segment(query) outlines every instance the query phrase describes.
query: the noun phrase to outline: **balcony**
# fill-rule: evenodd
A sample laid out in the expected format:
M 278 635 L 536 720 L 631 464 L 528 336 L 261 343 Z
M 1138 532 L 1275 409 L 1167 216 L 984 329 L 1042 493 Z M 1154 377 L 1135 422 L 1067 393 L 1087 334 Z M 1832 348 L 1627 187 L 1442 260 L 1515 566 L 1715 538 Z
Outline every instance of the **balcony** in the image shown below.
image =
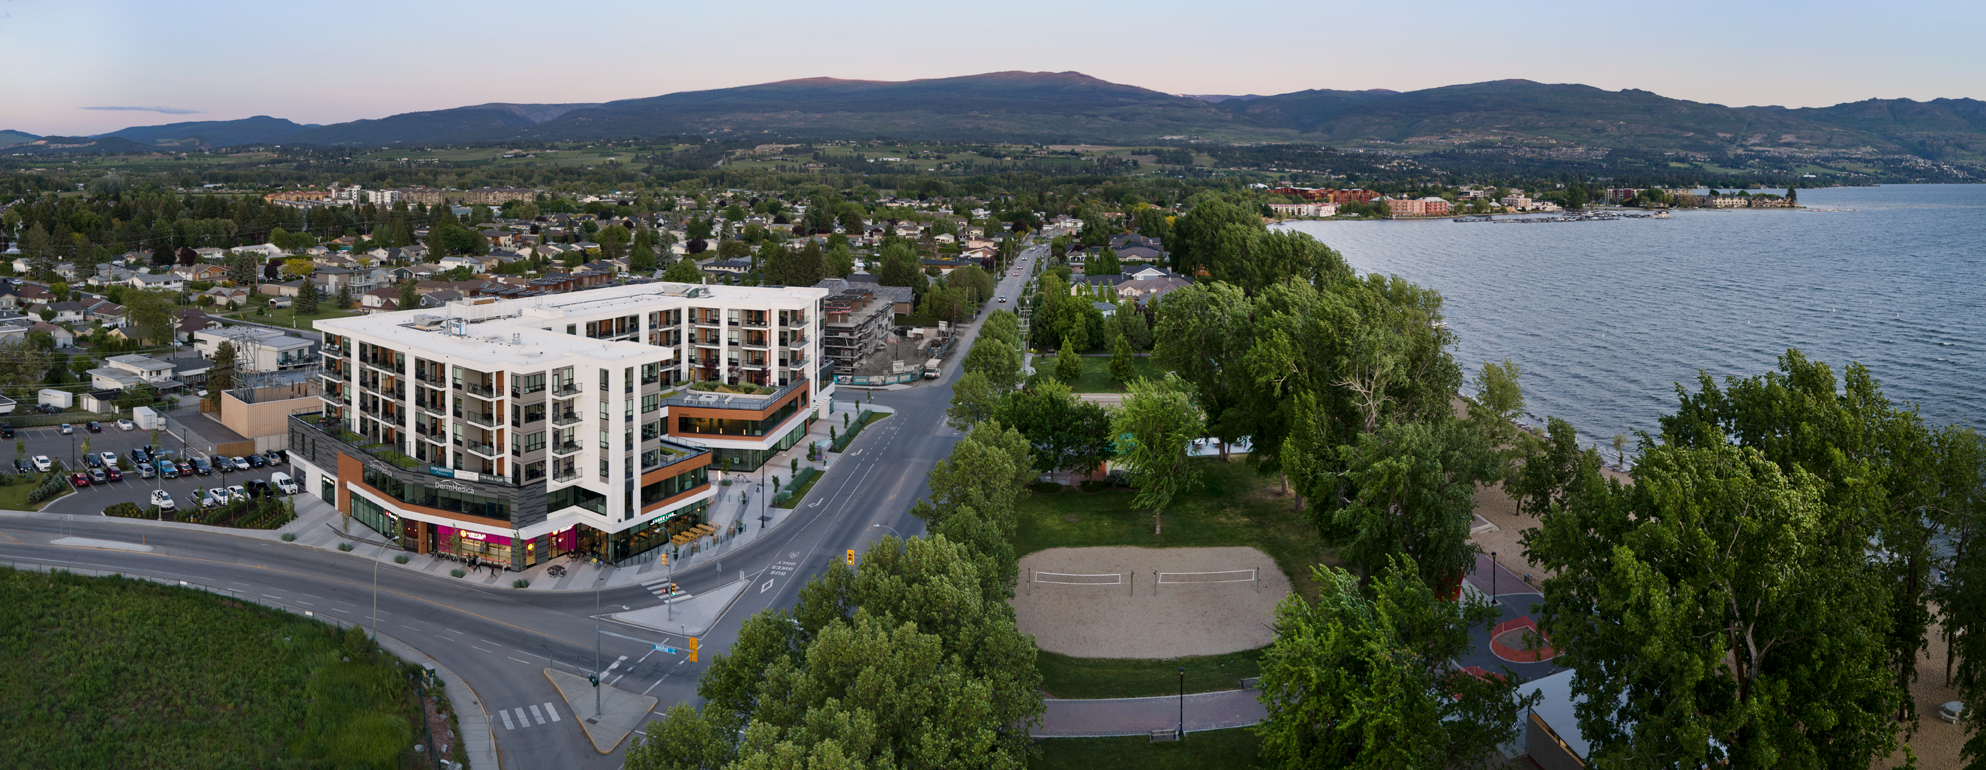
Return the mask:
M 576 382 L 566 382 L 558 385 L 552 392 L 554 396 L 563 398 L 575 396 L 580 393 L 580 388 Z
M 495 388 L 487 384 L 464 382 L 460 386 L 463 391 L 471 395 L 486 399 L 493 399 L 499 396 Z
M 567 441 L 569 442 L 554 442 L 548 445 L 548 449 L 553 455 L 560 456 L 567 456 L 575 454 L 579 452 L 581 448 L 580 443 Z
M 445 382 L 439 374 L 433 373 L 426 369 L 420 368 L 415 369 L 415 379 L 421 382 L 441 388 L 446 388 Z
M 436 444 L 445 446 L 449 441 L 447 434 L 437 429 L 433 430 L 428 429 L 418 424 L 415 429 L 415 433 L 420 436 L 422 440 Z
M 342 357 L 346 351 L 342 346 L 329 344 L 320 345 L 320 350 L 326 355 L 337 357 Z
M 577 424 L 584 419 L 576 412 L 570 411 L 559 414 L 556 414 L 551 418 L 554 425 L 563 427 Z
M 801 378 L 768 394 L 758 395 L 699 390 L 692 389 L 679 395 L 670 396 L 662 400 L 663 406 L 681 406 L 714 409 L 731 409 L 755 411 L 766 409 L 792 392 L 795 388 L 804 387 L 808 380 Z
M 415 405 L 418 410 L 425 414 L 441 418 L 446 418 L 450 416 L 448 409 L 444 404 L 422 400 L 416 400 Z
M 797 353 L 781 359 L 781 366 L 798 367 L 805 365 L 808 360 L 806 356 Z
M 580 475 L 574 468 L 558 468 L 553 471 L 552 478 L 554 482 L 570 482 L 580 479 Z
M 500 427 L 501 423 L 494 417 L 493 413 L 475 413 L 471 412 L 466 414 L 461 417 L 465 421 L 488 428 L 493 428 Z
M 471 453 L 483 457 L 493 459 L 500 458 L 503 453 L 501 449 L 489 444 L 484 444 L 471 441 L 464 443 L 464 448 Z

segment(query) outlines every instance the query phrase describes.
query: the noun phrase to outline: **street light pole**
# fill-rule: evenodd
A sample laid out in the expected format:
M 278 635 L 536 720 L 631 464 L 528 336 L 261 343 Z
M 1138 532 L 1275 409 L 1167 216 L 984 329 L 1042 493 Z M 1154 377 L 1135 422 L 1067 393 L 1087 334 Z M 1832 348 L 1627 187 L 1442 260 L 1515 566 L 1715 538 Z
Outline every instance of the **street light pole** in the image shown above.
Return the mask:
M 1497 560 L 1496 562 L 1497 552 L 1491 551 L 1492 560 L 1491 571 L 1492 579 L 1492 603 L 1495 604 L 1497 600 Z
M 599 613 L 600 609 L 600 589 L 596 584 L 596 611 L 595 615 L 596 627 L 596 644 L 595 677 L 594 687 L 596 695 L 596 719 L 601 716 L 601 704 L 602 696 L 598 681 L 601 672 L 600 667 L 601 658 Z
M 1183 725 L 1183 706 L 1184 686 L 1183 681 L 1185 669 L 1183 666 L 1178 668 L 1179 680 L 1179 719 L 1177 737 L 1178 740 L 1183 741 L 1184 732 Z
M 372 628 L 375 641 L 377 640 L 377 620 L 378 592 L 377 579 L 379 563 L 378 555 L 375 555 L 375 568 L 373 572 L 373 601 Z

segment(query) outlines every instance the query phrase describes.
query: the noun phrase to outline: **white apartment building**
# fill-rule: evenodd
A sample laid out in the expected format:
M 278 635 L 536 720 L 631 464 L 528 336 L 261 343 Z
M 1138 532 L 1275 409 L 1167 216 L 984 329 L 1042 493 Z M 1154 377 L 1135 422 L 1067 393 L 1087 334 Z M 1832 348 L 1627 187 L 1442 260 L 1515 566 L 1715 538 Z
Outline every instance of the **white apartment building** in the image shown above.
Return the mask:
M 713 493 L 710 470 L 751 470 L 800 441 L 832 392 L 832 377 L 818 351 L 826 289 L 741 287 L 654 283 L 510 300 L 464 300 L 442 307 L 321 321 L 315 326 L 324 333 L 323 411 L 291 421 L 291 454 L 305 488 L 413 551 L 475 556 L 519 568 L 575 551 L 619 564 L 653 558 L 676 534 L 702 523 Z

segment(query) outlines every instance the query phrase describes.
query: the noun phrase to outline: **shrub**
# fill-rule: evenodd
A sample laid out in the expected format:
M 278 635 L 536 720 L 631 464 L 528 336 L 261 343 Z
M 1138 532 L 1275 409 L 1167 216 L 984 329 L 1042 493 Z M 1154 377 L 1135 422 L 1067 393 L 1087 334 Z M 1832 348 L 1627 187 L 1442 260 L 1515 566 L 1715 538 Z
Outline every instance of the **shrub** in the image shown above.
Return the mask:
M 342 542 L 338 544 L 338 550 L 345 552 L 353 551 L 354 545 L 348 542 Z
M 280 538 L 285 542 L 292 542 L 296 539 L 296 535 L 293 533 L 283 533 Z
M 528 588 L 529 584 L 528 579 L 521 579 L 513 580 L 512 587 L 518 589 L 523 589 Z
M 458 578 L 462 578 L 466 573 L 461 569 L 451 569 L 449 574 L 453 577 Z
M 105 516 L 111 516 L 131 518 L 143 517 L 144 513 L 135 502 L 121 502 L 105 507 L 101 513 Z
M 403 554 L 394 556 L 394 561 L 398 564 L 406 564 L 410 559 L 409 555 Z

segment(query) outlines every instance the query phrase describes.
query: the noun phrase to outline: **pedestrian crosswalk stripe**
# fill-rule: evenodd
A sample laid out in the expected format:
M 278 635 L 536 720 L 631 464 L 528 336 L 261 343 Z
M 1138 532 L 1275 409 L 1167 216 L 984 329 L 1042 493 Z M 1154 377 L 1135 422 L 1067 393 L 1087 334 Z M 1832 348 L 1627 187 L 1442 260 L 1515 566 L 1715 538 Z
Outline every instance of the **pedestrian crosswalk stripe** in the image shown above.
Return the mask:
M 551 702 L 544 703 L 544 707 L 552 722 L 557 722 L 561 721 L 557 710 Z
M 513 723 L 508 711 L 503 710 L 499 710 L 499 713 L 504 723 L 506 730 L 510 730 L 514 729 Z
M 537 724 L 541 725 L 545 723 L 545 720 L 537 705 L 530 705 L 530 709 Z

